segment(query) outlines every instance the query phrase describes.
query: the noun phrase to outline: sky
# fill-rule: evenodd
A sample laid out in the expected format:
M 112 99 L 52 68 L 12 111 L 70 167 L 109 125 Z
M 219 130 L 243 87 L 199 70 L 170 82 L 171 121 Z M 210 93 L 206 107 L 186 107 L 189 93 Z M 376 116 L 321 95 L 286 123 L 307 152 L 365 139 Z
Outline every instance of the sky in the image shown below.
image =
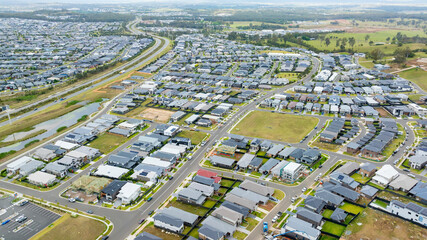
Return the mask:
M 210 3 L 215 4 L 240 4 L 244 3 L 249 4 L 249 3 L 258 4 L 284 4 L 315 5 L 340 5 L 373 4 L 378 4 L 387 5 L 391 4 L 410 5 L 427 5 L 427 0 L 378 0 L 374 1 L 370 0 L 0 0 L 0 4 L 8 5 L 12 5 L 18 3 L 35 3 L 39 4 L 48 3 L 66 3 L 89 4 L 112 4 L 135 3 L 164 3 L 195 4 L 195 5 L 200 4 Z

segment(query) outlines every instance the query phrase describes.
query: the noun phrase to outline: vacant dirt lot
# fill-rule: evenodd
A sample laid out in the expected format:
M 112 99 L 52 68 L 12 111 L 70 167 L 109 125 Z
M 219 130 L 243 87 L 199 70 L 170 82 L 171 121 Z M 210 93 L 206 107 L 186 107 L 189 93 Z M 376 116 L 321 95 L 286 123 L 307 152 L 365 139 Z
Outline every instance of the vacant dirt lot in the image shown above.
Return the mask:
M 359 215 L 346 229 L 341 239 L 354 240 L 367 239 L 386 240 L 409 239 L 416 240 L 427 239 L 427 229 L 425 229 L 409 222 L 369 208 L 365 208 L 367 209 Z
M 381 107 L 377 108 L 374 109 L 377 110 L 381 118 L 382 117 L 392 117 L 392 115 L 387 111 L 385 109 Z
M 174 112 L 172 111 L 158 109 L 152 108 L 148 108 L 141 112 L 140 117 L 144 118 L 145 119 L 151 120 L 159 122 L 164 122 L 164 123 L 168 122 L 171 116 Z

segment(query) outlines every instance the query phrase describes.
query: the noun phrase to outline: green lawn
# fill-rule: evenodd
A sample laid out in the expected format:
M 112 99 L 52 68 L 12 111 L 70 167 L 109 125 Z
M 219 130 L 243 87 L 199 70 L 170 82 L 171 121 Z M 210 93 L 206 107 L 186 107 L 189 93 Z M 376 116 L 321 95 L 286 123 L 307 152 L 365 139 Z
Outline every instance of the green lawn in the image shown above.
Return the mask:
M 176 135 L 179 137 L 182 137 L 191 139 L 193 145 L 196 145 L 202 142 L 202 141 L 208 134 L 204 132 L 197 131 L 193 131 L 185 130 Z
M 276 189 L 274 191 L 273 197 L 274 197 L 279 200 L 281 200 L 285 197 L 285 193 L 283 191 Z
M 385 208 L 389 205 L 387 203 L 378 199 L 377 199 L 373 202 L 379 206 L 383 207 L 381 208 Z
M 313 117 L 301 116 L 260 111 L 253 111 L 244 118 L 236 127 L 232 129 L 231 133 L 252 137 L 282 141 L 292 143 L 296 143 L 298 142 L 311 131 L 312 131 L 317 124 L 319 120 Z
M 177 201 L 175 199 L 171 201 L 170 201 L 167 207 L 172 206 L 183 210 L 197 215 L 202 216 L 207 213 L 208 210 L 201 207 L 192 205 Z
M 332 222 L 326 221 L 322 227 L 322 231 L 323 231 L 339 236 L 341 236 L 344 231 L 346 227 Z
M 379 185 L 372 182 L 368 182 L 367 184 L 376 188 L 383 190 L 386 189 L 384 187 Z
M 358 61 L 360 65 L 366 68 L 370 69 L 374 67 L 374 64 L 372 60 L 364 58 L 359 58 L 359 61 Z
M 224 180 L 221 180 L 220 184 L 225 187 L 231 187 L 233 185 L 234 181 L 230 180 L 222 179 Z
M 216 201 L 211 200 L 207 200 L 203 205 L 204 206 L 210 208 L 214 206 L 215 206 L 216 202 Z
M 106 154 L 128 141 L 129 139 L 123 136 L 115 135 L 107 133 L 102 133 L 104 134 L 99 135 L 95 140 L 91 142 L 89 146 L 95 148 L 99 149 L 103 154 Z
M 360 174 L 356 173 L 351 176 L 351 177 L 358 182 L 361 183 L 365 184 L 367 182 L 372 178 L 368 177 L 365 177 Z
M 427 91 L 427 72 L 421 69 L 413 68 L 415 69 L 412 69 L 398 73 L 400 77 L 404 78 L 413 82 L 416 84 L 425 91 Z
M 249 225 L 245 228 L 249 231 L 252 231 L 256 226 L 258 223 L 259 222 L 255 220 L 255 219 L 247 217 L 245 220 L 248 224 Z
M 365 208 L 346 202 L 342 205 L 343 206 L 338 207 L 346 211 L 351 213 L 356 214 L 360 213 Z
M 331 214 L 332 216 L 333 210 L 327 209 L 325 209 L 322 214 L 322 216 L 326 218 L 330 218 Z
M 237 232 L 234 232 L 233 237 L 239 240 L 242 240 L 246 238 L 247 234 L 239 231 L 235 231 Z

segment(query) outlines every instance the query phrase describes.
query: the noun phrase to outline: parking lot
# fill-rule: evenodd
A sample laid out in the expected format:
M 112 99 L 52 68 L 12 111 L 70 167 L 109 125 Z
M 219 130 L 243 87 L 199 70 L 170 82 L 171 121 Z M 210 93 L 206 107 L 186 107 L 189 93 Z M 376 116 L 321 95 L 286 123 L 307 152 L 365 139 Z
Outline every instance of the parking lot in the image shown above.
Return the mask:
M 7 211 L 1 210 L 0 220 L 3 224 L 6 220 L 10 220 L 9 222 L 3 225 L 0 225 L 0 238 L 7 240 L 13 240 L 28 239 L 46 227 L 56 220 L 62 216 L 58 214 L 36 205 L 32 203 L 29 203 L 23 206 L 15 205 L 12 204 L 13 197 L 9 197 L 0 199 L 0 208 L 4 209 Z M 15 221 L 21 214 L 28 218 L 24 222 L 19 223 Z

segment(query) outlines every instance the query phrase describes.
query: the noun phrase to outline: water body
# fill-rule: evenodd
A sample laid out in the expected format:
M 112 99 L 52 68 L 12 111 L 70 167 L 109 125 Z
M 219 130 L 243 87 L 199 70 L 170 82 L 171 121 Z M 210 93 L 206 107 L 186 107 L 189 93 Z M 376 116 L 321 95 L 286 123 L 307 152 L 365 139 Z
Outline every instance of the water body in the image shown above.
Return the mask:
M 42 140 L 47 138 L 57 133 L 57 129 L 63 126 L 69 127 L 77 123 L 78 119 L 85 115 L 90 115 L 98 110 L 100 103 L 91 103 L 64 115 L 60 117 L 43 122 L 34 126 L 35 129 L 31 130 L 33 132 L 39 131 L 43 129 L 48 130 L 42 134 L 26 140 L 4 147 L 0 148 L 0 153 L 9 151 L 13 150 L 18 151 L 24 148 L 26 144 L 32 141 L 37 140 Z

